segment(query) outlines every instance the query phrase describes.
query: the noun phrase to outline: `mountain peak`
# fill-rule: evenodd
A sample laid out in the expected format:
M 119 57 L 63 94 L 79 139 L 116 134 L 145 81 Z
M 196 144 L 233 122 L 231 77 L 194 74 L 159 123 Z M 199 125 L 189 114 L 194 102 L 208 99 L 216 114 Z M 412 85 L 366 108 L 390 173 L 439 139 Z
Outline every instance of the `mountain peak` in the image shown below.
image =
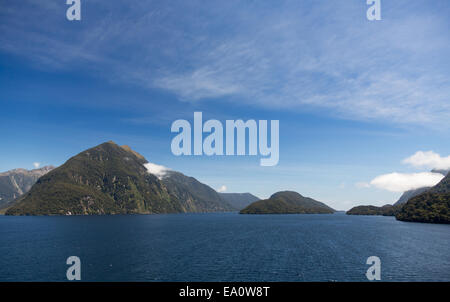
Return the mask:
M 126 151 L 131 152 L 133 154 L 138 158 L 142 160 L 146 161 L 145 157 L 140 154 L 132 149 L 127 145 L 123 145 L 120 147 Z
M 285 190 L 286 191 L 280 191 L 273 194 L 272 194 L 270 198 L 272 199 L 277 198 L 285 198 L 292 199 L 301 198 L 305 197 L 298 193 L 299 192 Z

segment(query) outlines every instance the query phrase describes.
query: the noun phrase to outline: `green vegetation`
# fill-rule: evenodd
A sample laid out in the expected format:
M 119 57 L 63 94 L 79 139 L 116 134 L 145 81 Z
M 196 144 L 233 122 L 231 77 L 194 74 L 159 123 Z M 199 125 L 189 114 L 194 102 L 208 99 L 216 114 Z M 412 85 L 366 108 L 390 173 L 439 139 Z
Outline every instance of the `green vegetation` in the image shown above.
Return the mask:
M 401 210 L 396 216 L 397 220 L 416 222 L 439 223 L 450 223 L 450 174 L 446 174 L 448 175 L 438 184 L 426 192 L 412 198 L 403 206 Z
M 239 212 L 242 214 L 330 214 L 335 212 L 335 210 L 322 203 L 311 198 L 305 197 L 296 192 L 288 191 L 282 191 L 274 194 L 268 199 L 255 202 Z
M 370 206 L 358 206 L 354 207 L 345 213 L 348 215 L 374 215 L 391 216 L 395 216 L 395 214 L 399 212 L 402 207 L 401 203 L 400 205 L 385 205 L 381 207 L 374 206 L 368 205 Z
M 232 206 L 221 197 L 215 190 L 192 177 L 189 177 L 179 172 L 173 171 L 168 171 L 166 176 L 162 179 L 162 183 L 166 186 L 169 194 L 176 197 L 181 203 L 183 212 L 216 212 L 231 211 L 235 210 Z
M 229 205 L 225 203 L 222 207 L 216 201 L 222 201 L 217 195 L 218 199 L 208 203 L 194 194 L 181 194 L 182 190 L 173 185 L 176 181 L 164 183 L 154 175 L 149 173 L 143 164 L 147 162 L 144 157 L 126 147 L 120 147 L 111 141 L 85 151 L 71 158 L 63 165 L 42 176 L 30 190 L 20 198 L 6 211 L 6 215 L 79 215 L 177 213 L 184 212 L 229 210 Z
M 450 193 L 450 173 L 448 173 L 438 184 L 430 189 L 429 192 L 441 194 L 445 194 Z
M 395 204 L 394 202 L 394 206 L 397 205 L 405 204 L 408 200 L 429 190 L 431 188 L 429 187 L 423 187 L 421 188 L 416 189 L 412 190 L 409 190 L 403 193 L 399 199 Z
M 346 213 L 349 215 L 372 215 L 395 216 L 397 220 L 415 222 L 442 223 L 450 223 L 450 178 L 448 173 L 447 176 L 438 184 L 431 188 L 421 188 L 405 192 L 401 197 L 398 202 L 393 205 L 386 205 L 382 207 L 370 206 L 358 206 L 353 208 Z M 438 171 L 440 174 L 448 171 Z
M 397 220 L 416 222 L 439 223 L 450 223 L 450 193 L 429 193 L 427 192 L 411 199 L 405 204 L 400 212 L 396 216 Z

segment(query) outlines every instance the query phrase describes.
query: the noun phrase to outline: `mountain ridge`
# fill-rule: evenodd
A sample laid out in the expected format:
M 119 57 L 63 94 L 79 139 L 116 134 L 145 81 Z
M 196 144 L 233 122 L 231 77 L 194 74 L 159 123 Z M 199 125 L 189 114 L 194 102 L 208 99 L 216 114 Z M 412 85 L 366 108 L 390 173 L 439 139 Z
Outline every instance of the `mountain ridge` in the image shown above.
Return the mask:
M 252 203 L 257 201 L 261 199 L 260 198 L 252 194 L 247 192 L 245 193 L 227 193 L 221 192 L 223 193 L 219 193 L 221 197 L 237 210 L 241 210 L 243 209 Z
M 45 167 L 30 170 L 19 168 L 0 173 L 0 208 L 8 207 L 15 199 L 21 196 L 29 190 L 39 178 L 55 168 L 50 165 Z
M 397 201 L 392 205 L 400 205 L 404 204 L 410 199 L 427 191 L 432 188 L 430 187 L 421 187 L 421 188 L 405 191 Z

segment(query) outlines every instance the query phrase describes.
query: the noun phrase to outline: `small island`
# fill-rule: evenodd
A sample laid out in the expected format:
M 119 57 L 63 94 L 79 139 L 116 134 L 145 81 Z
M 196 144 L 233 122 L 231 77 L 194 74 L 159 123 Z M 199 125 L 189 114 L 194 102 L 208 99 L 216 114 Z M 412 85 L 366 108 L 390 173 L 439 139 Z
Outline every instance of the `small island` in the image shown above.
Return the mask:
M 240 214 L 331 214 L 335 212 L 335 210 L 323 203 L 308 197 L 305 197 L 296 192 L 290 191 L 282 191 L 274 194 L 268 199 L 256 201 L 240 211 Z
M 345 213 L 348 215 L 370 215 L 391 216 L 395 216 L 400 210 L 402 206 L 403 205 L 392 205 L 388 204 L 381 207 L 369 205 L 367 206 L 361 205 L 363 206 L 358 206 L 354 207 Z

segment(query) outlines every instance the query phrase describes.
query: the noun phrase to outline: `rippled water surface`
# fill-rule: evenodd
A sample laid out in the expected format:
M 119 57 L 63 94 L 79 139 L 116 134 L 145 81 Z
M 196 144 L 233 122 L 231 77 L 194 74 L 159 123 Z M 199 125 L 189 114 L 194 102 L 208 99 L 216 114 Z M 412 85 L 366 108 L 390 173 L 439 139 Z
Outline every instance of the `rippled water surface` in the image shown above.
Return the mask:
M 66 259 L 73 255 L 80 257 L 82 281 L 332 281 L 366 281 L 365 273 L 369 266 L 365 260 L 370 256 L 378 256 L 381 260 L 381 276 L 383 281 L 450 281 L 450 225 L 441 225 L 399 222 L 392 217 L 347 216 L 343 214 L 323 215 L 241 215 L 234 213 L 192 214 L 112 216 L 46 217 L 18 217 L 0 216 L 0 281 L 66 281 Z

